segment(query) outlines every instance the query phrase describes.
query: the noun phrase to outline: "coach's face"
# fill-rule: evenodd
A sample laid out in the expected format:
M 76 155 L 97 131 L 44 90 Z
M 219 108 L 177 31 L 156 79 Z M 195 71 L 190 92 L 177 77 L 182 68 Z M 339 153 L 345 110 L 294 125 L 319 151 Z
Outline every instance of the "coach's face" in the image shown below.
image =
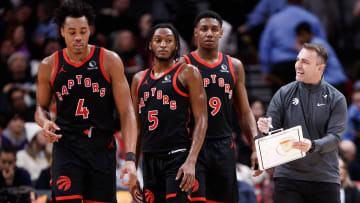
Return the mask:
M 222 37 L 223 31 L 219 21 L 217 19 L 213 18 L 204 18 L 199 21 L 194 30 L 194 35 L 197 40 L 199 46 L 203 48 L 209 49 L 218 48 L 219 39 Z
M 317 84 L 321 79 L 323 71 L 326 65 L 321 63 L 317 54 L 315 50 L 308 49 L 302 48 L 297 57 L 296 63 L 295 65 L 296 77 L 296 81 L 305 82 L 303 83 L 310 84 Z
M 176 43 L 176 42 L 174 34 L 171 29 L 167 28 L 157 28 L 154 33 L 150 45 L 149 43 L 149 48 L 152 53 L 157 60 L 166 61 L 171 60 L 174 56 L 176 48 L 177 50 Z
M 88 22 L 86 16 L 76 18 L 72 17 L 66 17 L 62 28 L 61 29 L 61 33 L 62 37 L 64 37 L 67 48 L 71 51 L 76 54 L 80 54 L 86 51 L 90 34 L 90 30 Z

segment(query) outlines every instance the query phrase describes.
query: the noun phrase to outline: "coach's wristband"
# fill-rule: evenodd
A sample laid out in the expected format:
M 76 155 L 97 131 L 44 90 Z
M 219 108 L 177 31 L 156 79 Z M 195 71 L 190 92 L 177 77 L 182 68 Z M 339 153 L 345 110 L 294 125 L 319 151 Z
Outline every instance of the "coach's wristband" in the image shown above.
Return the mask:
M 314 141 L 311 141 L 311 147 L 308 152 L 311 153 L 313 153 L 315 149 L 315 145 Z
M 126 155 L 125 160 L 128 161 L 132 161 L 136 162 L 136 158 L 135 153 L 131 152 L 127 152 Z

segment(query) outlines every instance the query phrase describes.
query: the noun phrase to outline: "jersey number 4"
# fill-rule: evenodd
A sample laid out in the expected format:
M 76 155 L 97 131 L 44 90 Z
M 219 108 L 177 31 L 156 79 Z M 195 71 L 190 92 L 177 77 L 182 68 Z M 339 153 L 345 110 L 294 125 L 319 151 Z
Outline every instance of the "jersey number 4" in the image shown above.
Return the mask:
M 153 124 L 149 125 L 149 129 L 150 131 L 155 130 L 158 126 L 158 119 L 157 114 L 158 116 L 158 110 L 151 110 L 153 111 L 149 111 L 148 114 L 148 121 Z
M 88 119 L 88 115 L 89 113 L 88 108 L 83 106 L 84 102 L 84 99 L 79 99 L 78 104 L 76 110 L 75 116 L 83 116 L 83 119 Z
M 212 109 L 213 108 L 211 112 L 211 115 L 214 116 L 220 111 L 221 105 L 221 100 L 217 97 L 212 97 L 212 99 L 211 97 L 209 101 L 209 105 Z

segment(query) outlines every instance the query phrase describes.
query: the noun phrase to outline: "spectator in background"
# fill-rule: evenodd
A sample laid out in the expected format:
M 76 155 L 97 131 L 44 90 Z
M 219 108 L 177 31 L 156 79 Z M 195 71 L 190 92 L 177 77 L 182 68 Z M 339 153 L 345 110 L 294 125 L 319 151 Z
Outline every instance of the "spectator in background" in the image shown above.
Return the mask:
M 136 28 L 136 22 L 135 20 L 129 11 L 131 3 L 131 1 L 129 0 L 112 0 L 112 7 L 110 8 L 104 8 L 100 10 L 100 15 L 98 15 L 98 17 L 96 21 L 96 29 L 98 30 L 97 35 L 96 37 L 98 41 L 107 42 L 108 38 L 106 37 L 112 32 L 116 30 L 128 29 L 135 30 Z
M 41 1 L 37 6 L 37 17 L 38 23 L 36 27 L 34 33 L 33 31 L 32 42 L 33 42 L 38 53 L 33 53 L 36 54 L 36 58 L 41 58 L 44 56 L 40 55 L 39 55 L 41 49 L 44 45 L 46 41 L 46 40 L 50 39 L 54 39 L 54 40 L 58 38 L 58 29 L 56 24 L 52 22 L 52 18 L 51 17 L 54 11 L 54 7 L 52 2 L 48 0 L 49 1 Z
M 246 16 L 247 20 L 244 24 L 238 27 L 238 32 L 242 34 L 243 33 L 247 32 L 252 29 L 256 27 L 260 26 L 266 23 L 266 20 L 272 15 L 282 10 L 286 5 L 286 0 L 259 0 L 254 9 Z
M 0 86 L 1 90 L 2 88 L 6 83 L 6 81 L 8 81 L 9 76 L 9 72 L 7 67 L 7 63 L 10 56 L 15 52 L 15 48 L 13 43 L 12 40 L 8 39 L 5 40 L 1 42 L 0 53 Z
M 301 7 L 302 0 L 287 0 L 288 5 L 281 11 L 271 16 L 262 34 L 259 47 L 259 56 L 262 66 L 262 71 L 264 79 L 264 82 L 272 87 L 273 93 L 283 85 L 295 80 L 295 69 L 293 68 L 298 52 L 298 51 L 293 48 L 296 41 L 295 27 L 301 22 L 307 22 L 311 25 L 314 36 L 317 36 L 326 40 L 326 35 L 324 29 L 319 20 L 316 16 Z
M 30 106 L 28 101 L 30 97 L 29 96 L 23 88 L 18 86 L 13 86 L 8 92 L 8 100 L 9 108 L 10 112 L 22 112 L 24 116 L 25 121 L 34 121 L 35 105 Z
M 343 141 L 346 140 L 352 141 L 355 145 L 357 149 L 360 149 L 360 81 L 356 81 L 354 85 L 352 96 L 352 102 L 348 108 L 348 117 L 347 126 L 344 135 L 342 139 Z M 353 167 L 358 168 L 360 168 L 360 166 L 356 167 L 351 164 L 350 165 L 350 174 L 354 180 L 360 180 L 360 176 L 358 172 L 359 171 L 352 173 L 353 169 L 352 170 Z M 357 150 L 356 155 L 355 161 L 356 165 L 360 165 L 360 150 Z
M 32 185 L 29 173 L 24 169 L 16 166 L 16 154 L 15 150 L 7 148 L 3 148 L 0 154 L 1 159 L 1 167 L 2 165 L 0 176 L 0 188 L 24 186 L 30 186 Z
M 27 140 L 24 126 L 25 124 L 24 116 L 22 113 L 16 112 L 10 116 L 10 119 L 7 126 L 7 127 L 3 132 L 1 137 L 2 141 L 2 147 L 5 148 L 12 148 L 16 150 L 17 151 L 24 149 L 27 144 L 28 144 L 28 140 Z
M 13 34 L 13 39 L 12 37 L 15 47 L 15 51 L 18 52 L 22 53 L 26 58 L 30 58 L 31 54 L 30 55 L 29 47 L 27 43 L 25 38 L 26 36 L 26 31 L 24 26 L 20 24 L 16 26 L 14 31 Z
M 134 34 L 131 30 L 127 29 L 123 30 L 121 30 L 117 32 L 113 33 L 114 38 L 113 41 L 113 45 L 112 50 L 116 52 L 120 57 L 123 61 L 125 74 L 128 81 L 131 84 L 132 79 L 133 75 L 141 70 L 143 66 L 142 60 L 141 56 L 137 53 L 135 38 Z
M 145 67 L 151 67 L 153 64 L 151 55 L 145 50 L 147 50 L 146 43 L 147 36 L 152 26 L 152 14 L 147 12 L 148 13 L 144 13 L 140 18 L 138 24 L 139 33 L 136 40 L 137 46 L 137 52 L 141 55 L 144 66 Z
M 19 52 L 14 52 L 16 53 L 12 54 L 8 60 L 8 71 L 10 72 L 10 76 L 7 81 L 6 85 L 3 88 L 3 90 L 6 94 L 17 82 L 17 84 L 21 84 L 24 88 L 26 87 L 30 87 L 32 84 L 32 80 L 30 76 L 30 71 L 29 71 L 27 58 L 23 53 Z
M 359 173 L 360 169 L 360 164 L 358 160 L 356 160 L 356 154 L 357 150 L 355 145 L 352 141 L 348 140 L 342 140 L 339 145 L 340 151 L 344 158 L 346 159 L 348 167 L 348 172 L 352 180 L 360 181 L 360 175 Z
M 29 122 L 25 124 L 27 139 L 29 140 L 29 144 L 25 148 L 24 150 L 20 150 L 17 154 L 17 160 L 16 165 L 25 169 L 30 173 L 31 180 L 34 184 L 39 177 L 41 171 L 46 168 L 49 167 L 50 163 L 52 148 L 52 144 L 46 141 L 41 128 L 37 124 L 32 122 Z
M 356 203 L 360 202 L 360 193 L 350 178 L 348 173 L 348 169 L 347 164 L 344 160 L 343 158 L 339 157 L 340 180 L 341 181 L 340 188 L 340 197 L 341 203 Z
M 345 85 L 348 79 L 338 58 L 335 51 L 329 43 L 324 39 L 313 35 L 312 29 L 309 23 L 305 22 L 302 22 L 297 25 L 296 29 L 296 39 L 295 50 L 299 52 L 304 43 L 315 43 L 323 45 L 327 49 L 328 53 L 328 61 L 325 68 L 323 76 L 325 80 L 336 88 L 340 91 L 345 95 Z

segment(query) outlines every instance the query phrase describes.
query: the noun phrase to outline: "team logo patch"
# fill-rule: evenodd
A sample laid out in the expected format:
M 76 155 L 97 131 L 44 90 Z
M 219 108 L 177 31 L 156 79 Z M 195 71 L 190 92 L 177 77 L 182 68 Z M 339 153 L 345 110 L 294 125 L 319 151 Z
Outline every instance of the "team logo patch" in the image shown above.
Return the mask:
M 66 191 L 70 189 L 71 185 L 71 179 L 69 177 L 65 176 L 59 176 L 57 182 L 56 181 L 57 188 L 58 190 L 66 192 L 64 191 Z
M 162 83 L 170 83 L 171 81 L 171 75 L 165 75 L 164 79 L 163 79 Z
M 192 193 L 196 192 L 197 190 L 198 192 L 199 187 L 199 183 L 197 179 L 196 178 L 192 187 L 193 189 L 192 188 Z
M 96 66 L 96 61 L 92 60 L 88 63 L 89 67 L 88 66 L 87 70 L 91 70 L 98 69 L 97 64 Z
M 229 72 L 228 67 L 227 65 L 223 64 L 221 66 L 220 72 Z
M 299 99 L 297 98 L 293 98 L 292 103 L 294 105 L 298 105 L 299 103 Z
M 146 203 L 153 203 L 155 199 L 154 196 L 154 194 L 148 189 L 146 189 L 145 192 Z

